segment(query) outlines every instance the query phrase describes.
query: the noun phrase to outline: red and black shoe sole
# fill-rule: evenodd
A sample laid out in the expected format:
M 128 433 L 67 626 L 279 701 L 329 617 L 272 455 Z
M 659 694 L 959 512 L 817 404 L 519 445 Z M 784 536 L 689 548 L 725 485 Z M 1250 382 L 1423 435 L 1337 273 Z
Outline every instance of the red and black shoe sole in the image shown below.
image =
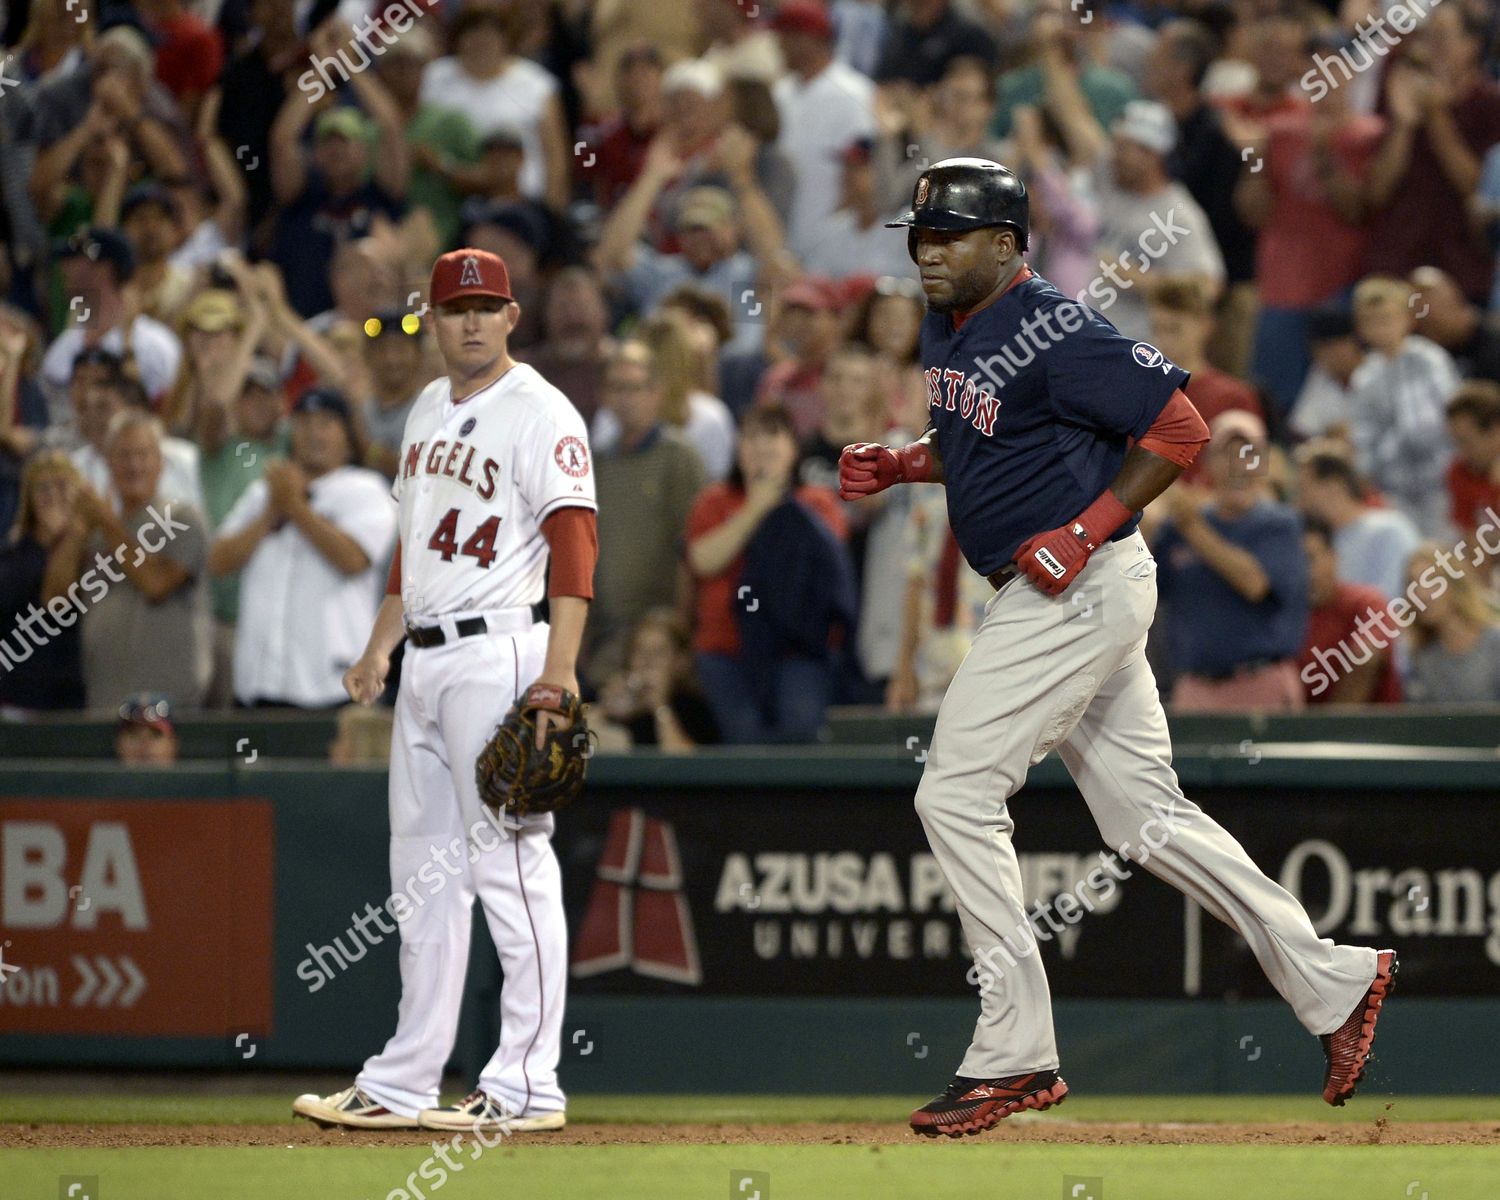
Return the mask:
M 1393 991 L 1399 963 L 1395 953 L 1391 952 L 1389 971 L 1378 972 L 1363 1002 L 1361 1035 L 1356 1050 L 1356 1065 L 1347 1082 L 1336 1090 L 1325 1082 L 1323 1099 L 1332 1106 L 1341 1107 L 1353 1096 L 1365 1072 L 1372 1054 L 1377 1022 L 1385 1001 Z
M 930 1123 L 918 1124 L 913 1120 L 911 1127 L 915 1133 L 928 1137 L 943 1135 L 953 1138 L 977 1134 L 993 1127 L 1006 1117 L 1025 1110 L 1042 1111 L 1061 1103 L 1068 1094 L 1068 1085 L 1060 1076 L 1052 1086 L 1008 1100 L 995 1099 L 980 1101 L 948 1117 L 941 1114 L 931 1114 L 934 1118 Z

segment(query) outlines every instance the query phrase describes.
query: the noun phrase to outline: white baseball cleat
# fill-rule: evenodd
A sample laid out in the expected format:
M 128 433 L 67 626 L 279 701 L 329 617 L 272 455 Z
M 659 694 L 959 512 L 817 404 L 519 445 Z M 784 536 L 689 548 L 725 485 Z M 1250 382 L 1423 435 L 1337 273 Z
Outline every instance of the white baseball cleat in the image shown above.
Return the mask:
M 565 1112 L 561 1110 L 528 1114 L 514 1114 L 481 1090 L 477 1089 L 457 1104 L 424 1110 L 419 1114 L 418 1123 L 421 1128 L 460 1131 L 485 1130 L 504 1134 L 560 1130 L 566 1126 Z
M 371 1129 L 415 1129 L 419 1127 L 417 1120 L 396 1114 L 375 1102 L 355 1085 L 327 1097 L 309 1093 L 296 1097 L 292 1106 L 294 1114 L 311 1120 L 324 1127 L 337 1126 Z

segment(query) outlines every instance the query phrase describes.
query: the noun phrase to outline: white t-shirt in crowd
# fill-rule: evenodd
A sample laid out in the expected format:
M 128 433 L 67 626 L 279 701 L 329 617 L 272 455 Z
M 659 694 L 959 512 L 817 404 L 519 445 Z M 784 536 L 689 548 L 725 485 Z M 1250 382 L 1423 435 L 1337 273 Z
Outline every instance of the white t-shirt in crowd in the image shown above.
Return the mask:
M 841 192 L 842 152 L 854 141 L 875 136 L 874 100 L 875 86 L 870 79 L 836 59 L 816 77 L 806 81 L 791 73 L 778 80 L 772 91 L 781 119 L 781 132 L 777 144 L 795 169 L 797 180 L 788 232 L 788 243 L 797 257 L 806 258 L 814 248 L 816 228 L 820 220 L 838 208 Z
M 186 504 L 201 513 L 207 511 L 202 490 L 199 447 L 190 440 L 172 436 L 162 438 L 163 469 L 156 491 L 165 501 Z M 110 497 L 117 512 L 120 507 L 119 497 L 114 491 L 107 459 L 94 447 L 86 442 L 69 453 L 83 480 L 99 495 Z
M 519 178 L 520 192 L 533 199 L 545 199 L 546 169 L 540 132 L 542 118 L 550 100 L 557 92 L 557 82 L 550 72 L 530 60 L 516 57 L 502 73 L 491 80 L 478 80 L 464 73 L 456 57 L 444 57 L 431 62 L 424 71 L 420 95 L 421 102 L 462 112 L 482 135 L 506 128 L 518 134 L 523 144 L 524 159 Z

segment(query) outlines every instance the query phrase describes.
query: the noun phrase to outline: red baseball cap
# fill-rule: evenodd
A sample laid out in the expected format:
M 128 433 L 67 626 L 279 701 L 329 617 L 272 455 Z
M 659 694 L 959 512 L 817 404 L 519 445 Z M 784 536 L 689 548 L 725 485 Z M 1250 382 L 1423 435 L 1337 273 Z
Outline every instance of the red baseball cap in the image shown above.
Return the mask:
M 502 259 L 493 253 L 473 248 L 462 248 L 444 254 L 437 259 L 432 270 L 429 291 L 429 302 L 433 307 L 464 296 L 491 296 L 512 302 L 508 271 Z
M 834 32 L 830 17 L 824 4 L 819 0 L 785 0 L 778 10 L 771 23 L 772 30 L 782 33 L 804 33 L 832 40 Z

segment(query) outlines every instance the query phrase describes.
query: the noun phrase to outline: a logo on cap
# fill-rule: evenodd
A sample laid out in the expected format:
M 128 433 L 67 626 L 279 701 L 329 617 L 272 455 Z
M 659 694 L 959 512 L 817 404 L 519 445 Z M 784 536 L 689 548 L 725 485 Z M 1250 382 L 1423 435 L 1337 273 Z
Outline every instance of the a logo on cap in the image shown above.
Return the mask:
M 589 469 L 587 448 L 582 440 L 573 436 L 566 436 L 560 440 L 555 449 L 555 460 L 560 468 L 568 475 L 576 478 L 585 476 Z
M 459 287 L 476 286 L 484 286 L 478 259 L 473 254 L 463 257 L 461 275 L 459 283 Z
M 471 417 L 464 422 L 459 431 L 459 436 L 464 437 L 471 433 L 477 423 L 475 418 Z
M 914 205 L 919 206 L 925 203 L 929 193 L 930 181 L 927 175 L 923 175 L 918 182 L 915 196 Z

